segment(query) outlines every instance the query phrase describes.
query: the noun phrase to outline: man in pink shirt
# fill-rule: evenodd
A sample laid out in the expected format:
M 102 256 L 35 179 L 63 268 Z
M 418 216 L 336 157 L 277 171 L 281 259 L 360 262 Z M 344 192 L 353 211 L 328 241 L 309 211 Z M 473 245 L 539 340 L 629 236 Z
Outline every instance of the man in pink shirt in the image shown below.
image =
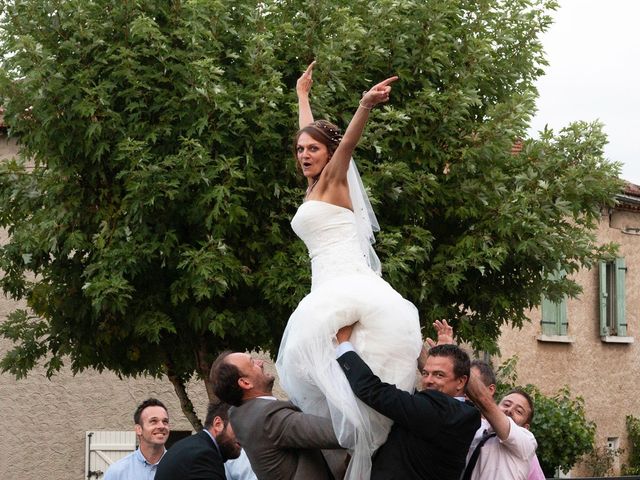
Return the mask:
M 491 393 L 493 397 L 496 389 L 496 379 L 493 371 L 489 364 L 481 360 L 473 360 L 471 363 L 471 371 L 476 373 L 483 383 Z M 535 453 L 531 459 L 527 480 L 545 480 L 545 476 L 541 468 L 538 458 Z

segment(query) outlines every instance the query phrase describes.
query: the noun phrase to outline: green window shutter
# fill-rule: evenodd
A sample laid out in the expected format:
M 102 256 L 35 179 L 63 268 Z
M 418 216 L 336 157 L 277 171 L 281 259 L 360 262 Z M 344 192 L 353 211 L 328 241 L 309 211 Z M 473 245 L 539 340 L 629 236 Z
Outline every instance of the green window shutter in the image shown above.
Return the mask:
M 558 335 L 559 313 L 558 304 L 549 300 L 543 296 L 541 308 L 541 317 L 542 315 L 541 325 L 542 335 Z
M 557 336 L 558 335 L 566 336 L 568 331 L 567 304 L 566 295 L 559 303 L 553 302 L 543 295 L 541 306 L 541 327 L 543 335 Z M 549 278 L 556 280 L 564 278 L 567 274 L 562 270 L 557 270 L 549 274 Z
M 567 300 L 565 296 L 562 301 L 558 304 L 559 316 L 558 330 L 558 334 L 565 337 L 568 333 L 568 329 L 567 306 Z
M 627 325 L 625 315 L 625 277 L 626 275 L 625 258 L 616 258 L 615 263 L 615 285 L 616 291 L 615 293 L 616 309 L 617 336 L 627 336 Z
M 600 310 L 600 335 L 605 336 L 609 335 L 609 330 L 607 326 L 607 299 L 608 295 L 607 288 L 607 277 L 606 273 L 607 267 L 607 263 L 602 260 L 599 264 L 599 284 L 600 288 L 599 292 Z

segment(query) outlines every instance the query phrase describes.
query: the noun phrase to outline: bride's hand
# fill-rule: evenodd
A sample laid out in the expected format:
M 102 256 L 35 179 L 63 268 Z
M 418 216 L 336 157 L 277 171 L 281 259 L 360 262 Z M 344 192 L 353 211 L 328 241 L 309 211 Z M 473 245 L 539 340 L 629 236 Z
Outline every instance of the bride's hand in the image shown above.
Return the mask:
M 369 91 L 364 93 L 360 103 L 361 106 L 367 109 L 370 109 L 377 105 L 388 101 L 391 90 L 390 84 L 398 80 L 398 76 L 393 76 L 373 86 Z
M 296 92 L 298 96 L 308 96 L 313 82 L 312 75 L 314 66 L 316 62 L 315 59 L 307 68 L 303 73 L 298 79 L 296 85 Z

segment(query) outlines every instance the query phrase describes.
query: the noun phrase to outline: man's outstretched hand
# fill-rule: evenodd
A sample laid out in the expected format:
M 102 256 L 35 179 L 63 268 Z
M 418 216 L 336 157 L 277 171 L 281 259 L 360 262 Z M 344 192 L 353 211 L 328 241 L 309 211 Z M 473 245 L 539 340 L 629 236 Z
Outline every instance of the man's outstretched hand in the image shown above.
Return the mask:
M 437 320 L 432 324 L 436 330 L 437 334 L 437 342 L 430 338 L 426 338 L 426 342 L 430 348 L 437 345 L 450 344 L 454 344 L 453 329 L 446 320 Z

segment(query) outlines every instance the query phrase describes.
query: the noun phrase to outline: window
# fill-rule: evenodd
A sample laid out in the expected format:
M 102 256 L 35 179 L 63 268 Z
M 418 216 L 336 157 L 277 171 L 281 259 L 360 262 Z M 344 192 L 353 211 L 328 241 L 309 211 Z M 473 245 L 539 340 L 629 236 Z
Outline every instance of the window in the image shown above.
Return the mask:
M 565 295 L 560 302 L 553 302 L 544 295 L 541 304 L 541 334 L 537 339 L 541 341 L 571 343 L 572 339 L 568 337 L 567 298 Z M 550 275 L 550 279 L 559 280 L 565 276 L 565 271 L 557 271 Z
M 165 444 L 165 448 L 169 449 L 171 446 L 179 441 L 192 435 L 194 432 L 187 430 L 171 430 L 168 438 Z
M 567 311 L 567 301 L 566 297 L 559 302 L 553 302 L 545 297 L 543 297 L 541 308 L 542 320 L 541 319 L 542 334 L 550 336 L 566 336 L 568 328 Z
M 615 260 L 607 262 L 600 262 L 599 269 L 600 297 L 600 334 L 604 341 L 609 341 L 613 337 L 627 337 L 627 324 L 625 316 L 625 285 L 626 267 L 624 258 L 616 258 Z

